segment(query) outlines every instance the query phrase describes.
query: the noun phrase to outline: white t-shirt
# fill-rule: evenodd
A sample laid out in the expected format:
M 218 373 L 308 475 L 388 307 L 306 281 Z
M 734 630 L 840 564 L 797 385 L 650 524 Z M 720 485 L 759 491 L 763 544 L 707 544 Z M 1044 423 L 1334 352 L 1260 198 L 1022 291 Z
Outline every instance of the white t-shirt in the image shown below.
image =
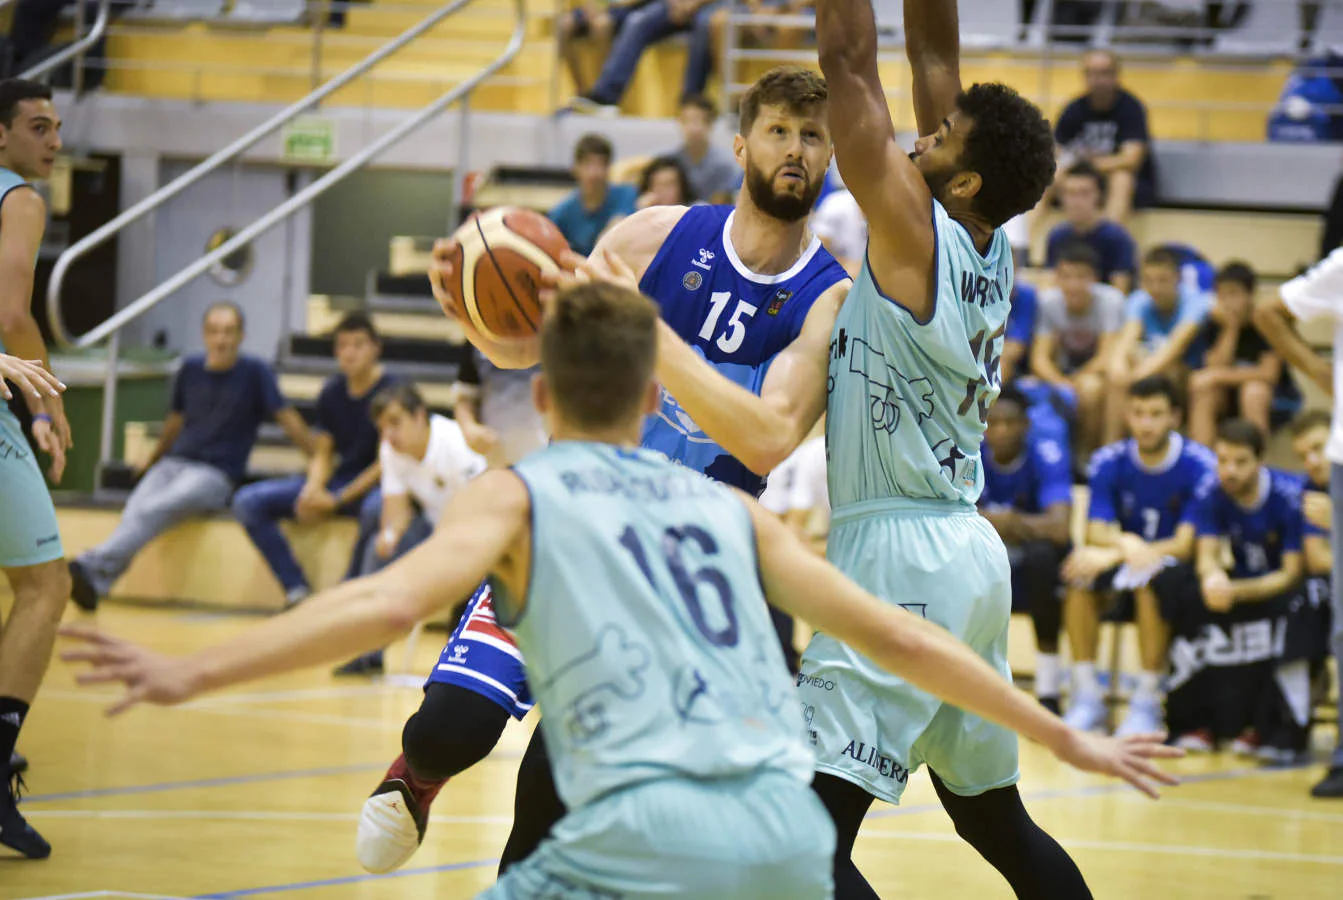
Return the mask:
M 470 449 L 457 422 L 440 415 L 431 415 L 428 447 L 422 460 L 397 452 L 385 440 L 380 446 L 380 460 L 382 465 L 381 486 L 384 496 L 409 495 L 420 504 L 426 518 L 436 526 L 443 510 L 451 498 L 468 480 L 485 471 L 487 464 L 485 458 Z
M 828 195 L 815 210 L 810 223 L 811 230 L 822 240 L 835 256 L 860 261 L 865 255 L 867 240 L 867 225 L 866 220 L 857 202 L 849 190 L 837 190 Z
M 768 510 L 779 516 L 794 510 L 829 510 L 826 455 L 824 437 L 818 436 L 805 441 L 782 463 L 769 476 L 766 489 L 759 502 Z
M 1343 249 L 1337 249 L 1307 273 L 1284 284 L 1280 289 L 1280 295 L 1287 308 L 1297 317 L 1304 320 L 1327 318 L 1334 323 L 1334 403 L 1332 429 L 1326 451 L 1331 463 L 1343 466 L 1343 362 L 1339 355 L 1343 350 Z

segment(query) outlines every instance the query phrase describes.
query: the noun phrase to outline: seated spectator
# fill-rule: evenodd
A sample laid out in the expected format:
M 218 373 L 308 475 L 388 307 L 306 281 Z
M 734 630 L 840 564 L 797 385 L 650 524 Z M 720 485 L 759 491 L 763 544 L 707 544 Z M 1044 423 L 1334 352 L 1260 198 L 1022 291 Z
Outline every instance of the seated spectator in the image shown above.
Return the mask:
M 1135 604 L 1142 669 L 1125 718 L 1116 733 L 1122 735 L 1162 731 L 1162 703 L 1159 686 L 1167 661 L 1166 627 L 1150 582 L 1171 560 L 1187 565 L 1192 561 L 1195 542 L 1194 505 L 1196 490 L 1215 471 L 1215 460 L 1209 450 L 1178 434 L 1179 408 L 1174 384 L 1163 376 L 1151 376 L 1128 386 L 1127 420 L 1133 437 L 1098 450 L 1093 456 L 1089 473 L 1090 497 L 1086 545 L 1072 551 L 1062 570 L 1068 585 L 1065 620 L 1073 659 L 1071 699 L 1065 721 L 1086 732 L 1103 726 L 1108 712 L 1095 669 L 1102 596 L 1118 594 L 1118 602 L 1127 605 L 1130 594 Z
M 867 221 L 852 194 L 846 188 L 831 193 L 821 200 L 811 216 L 810 227 L 825 247 L 851 276 L 856 277 L 863 263 L 867 245 Z
M 1208 295 L 1181 282 L 1179 258 L 1168 249 L 1159 247 L 1149 251 L 1144 260 L 1142 271 L 1143 290 L 1134 293 L 1128 300 L 1125 316 L 1126 320 L 1111 357 L 1110 382 L 1118 387 L 1158 374 L 1167 375 L 1182 389 L 1190 370 L 1201 365 L 1202 351 L 1198 339 L 1209 312 Z M 1113 441 L 1121 436 L 1123 427 L 1122 408 L 1115 404 L 1107 422 L 1107 437 Z
M 1098 276 L 1100 281 L 1112 285 L 1125 295 L 1131 292 L 1136 268 L 1136 245 L 1126 228 L 1104 218 L 1105 186 L 1103 176 L 1088 162 L 1075 163 L 1062 178 L 1060 201 L 1065 220 L 1054 227 L 1048 235 L 1046 265 L 1052 269 L 1057 265 L 1059 255 L 1063 248 L 1078 240 L 1082 240 L 1095 250 L 1098 256 Z
M 267 562 L 285 592 L 288 606 L 302 601 L 310 592 L 310 585 L 278 525 L 283 518 L 313 523 L 334 515 L 359 516 L 362 501 L 377 486 L 379 475 L 377 462 L 378 434 L 368 409 L 374 395 L 392 382 L 379 362 L 381 342 L 367 315 L 353 312 L 342 319 L 334 332 L 334 352 L 341 372 L 326 380 L 317 400 L 314 447 L 306 476 L 297 475 L 254 483 L 237 490 L 232 503 L 233 512 Z
M 712 141 L 712 132 L 716 110 L 713 104 L 702 95 L 698 94 L 683 99 L 678 120 L 682 135 L 682 145 L 670 154 L 680 162 L 690 182 L 690 193 L 696 200 L 717 204 L 732 203 L 743 181 L 743 172 L 734 155 L 728 148 Z
M 582 41 L 592 41 L 601 46 L 603 59 L 607 56 L 613 39 L 620 31 L 631 13 L 646 4 L 649 0 L 581 0 L 559 16 L 556 23 L 560 56 L 564 60 L 579 96 L 587 93 L 591 86 L 585 73 L 580 48 Z
M 356 575 L 367 575 L 379 570 L 410 551 L 432 533 L 451 497 L 469 480 L 487 469 L 485 458 L 469 448 L 460 426 L 448 417 L 430 413 L 416 387 L 408 384 L 396 384 L 378 391 L 369 410 L 382 439 L 379 451 L 381 478 L 380 526 L 376 538 L 368 544 L 356 569 Z M 382 650 L 358 657 L 334 671 L 336 675 L 365 675 L 381 673 L 385 667 Z
M 1003 384 L 1012 384 L 1018 377 L 1030 374 L 1030 360 L 1038 318 L 1038 301 L 1035 286 L 1017 278 L 1013 284 L 1004 344 L 1000 360 L 1000 372 Z
M 1311 687 L 1322 682 L 1328 684 L 1329 639 L 1334 624 L 1330 601 L 1334 578 L 1334 555 L 1331 542 L 1333 530 L 1333 503 L 1330 497 L 1330 462 L 1327 452 L 1331 424 L 1329 414 L 1322 410 L 1312 410 L 1298 416 L 1291 425 L 1292 445 L 1305 471 L 1303 490 L 1305 586 L 1301 593 L 1299 605 L 1303 614 L 1316 620 L 1316 627 L 1303 629 L 1309 642 L 1301 651 L 1306 665 L 1290 673 L 1280 672 L 1280 677 L 1295 678 L 1298 688 L 1303 677 Z M 1291 704 L 1295 722 L 1306 729 L 1310 726 L 1312 702 L 1306 702 L 1304 711 L 1298 703 Z
M 630 13 L 617 34 L 595 84 L 572 102 L 570 108 L 583 111 L 615 111 L 634 76 L 639 60 L 646 49 L 659 41 L 680 33 L 692 33 L 683 80 L 682 99 L 703 94 L 713 66 L 710 25 L 712 15 L 721 0 L 651 0 Z
M 642 209 L 652 206 L 688 206 L 695 202 L 685 170 L 675 157 L 666 156 L 653 159 L 644 169 L 640 177 L 636 207 Z
M 1244 419 L 1230 419 L 1221 425 L 1216 435 L 1217 478 L 1200 487 L 1194 516 L 1197 533 L 1196 573 L 1165 571 L 1153 584 L 1172 629 L 1171 658 L 1172 670 L 1168 683 L 1168 723 L 1178 745 L 1192 751 L 1212 751 L 1220 742 L 1235 739 L 1233 751 L 1274 761 L 1305 751 L 1305 728 L 1291 715 L 1274 671 L 1288 659 L 1318 641 L 1305 639 L 1319 626 L 1319 615 L 1303 615 L 1298 599 L 1303 570 L 1300 490 L 1298 478 L 1263 467 L 1264 437 L 1256 426 Z M 1301 666 L 1300 703 L 1308 710 L 1309 680 Z M 1229 545 L 1232 563 L 1229 569 L 1223 563 L 1224 544 Z M 1288 613 L 1295 601 L 1298 614 Z
M 1064 248 L 1057 254 L 1054 287 L 1042 293 L 1040 300 L 1031 359 L 1031 371 L 1036 378 L 1062 391 L 1070 406 L 1075 407 L 1077 424 L 1076 445 L 1080 456 L 1089 455 L 1101 442 L 1107 407 L 1107 373 L 1111 366 L 1111 354 L 1123 323 L 1125 299 L 1117 289 L 1097 281 L 1099 256 L 1089 244 L 1078 242 Z
M 1248 419 L 1265 435 L 1271 431 L 1271 420 L 1276 401 L 1283 405 L 1299 403 L 1300 395 L 1280 357 L 1273 351 L 1252 321 L 1256 275 L 1245 263 L 1230 263 L 1217 274 L 1215 300 L 1199 341 L 1206 350 L 1202 367 L 1191 374 L 1189 384 L 1189 434 L 1195 440 L 1209 445 L 1214 439 L 1218 420 L 1228 415 Z
M 1087 91 L 1064 108 L 1055 125 L 1055 139 L 1061 150 L 1061 168 L 1065 170 L 1075 161 L 1087 160 L 1107 181 L 1106 217 L 1123 225 L 1134 208 L 1148 208 L 1156 203 L 1155 167 L 1151 155 L 1146 109 L 1140 100 L 1119 85 L 1120 65 L 1117 56 L 1109 50 L 1096 49 L 1088 52 L 1082 58 Z
M 543 421 L 532 401 L 531 383 L 537 369 L 518 370 L 498 368 L 481 353 L 472 348 L 458 374 L 455 416 L 469 447 L 486 458 L 492 468 L 506 468 L 547 443 L 548 439 Z
M 580 138 L 574 149 L 573 175 L 579 186 L 548 213 L 575 252 L 585 256 L 590 255 L 602 233 L 622 218 L 634 212 L 638 194 L 634 185 L 611 184 L 610 169 L 614 151 L 609 140 L 598 134 L 587 134 Z
M 1035 694 L 1043 706 L 1058 714 L 1061 671 L 1058 650 L 1062 608 L 1058 592 L 1060 566 L 1068 552 L 1071 511 L 1071 466 L 1067 447 L 1051 439 L 1030 439 L 1027 399 L 1020 391 L 1007 386 L 990 409 L 983 447 L 984 488 L 979 501 L 981 514 L 989 521 L 1007 546 L 1012 574 L 1013 610 L 1028 609 L 1033 621 L 1036 640 Z
M 110 538 L 71 561 L 72 596 L 83 609 L 94 609 L 144 546 L 172 526 L 191 517 L 225 509 L 237 484 L 242 481 L 261 423 L 273 417 L 307 456 L 313 452 L 313 438 L 301 416 L 283 399 L 270 366 L 258 358 L 240 354 L 245 318 L 240 308 L 228 301 L 210 305 L 203 319 L 204 354 L 185 358 L 173 384 L 171 405 L 157 446 L 146 464 L 134 466 L 141 478 L 128 498 L 122 516 Z

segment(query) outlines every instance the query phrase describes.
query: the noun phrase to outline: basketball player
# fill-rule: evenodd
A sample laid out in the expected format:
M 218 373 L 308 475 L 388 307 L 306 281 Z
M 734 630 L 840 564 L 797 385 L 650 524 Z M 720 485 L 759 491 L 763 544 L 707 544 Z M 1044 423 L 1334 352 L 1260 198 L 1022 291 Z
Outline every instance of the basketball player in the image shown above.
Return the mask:
M 745 172 L 745 189 L 736 206 L 651 207 L 616 224 L 600 244 L 638 274 L 641 291 L 657 300 L 663 317 L 717 372 L 750 391 L 758 391 L 774 358 L 798 337 L 813 303 L 834 305 L 850 284 L 846 273 L 807 228 L 808 216 L 822 187 L 831 156 L 824 81 L 812 72 L 789 66 L 766 73 L 743 98 L 734 151 Z M 492 617 L 488 586 L 483 586 L 467 614 L 480 620 L 477 626 L 468 622 L 445 648 L 431 680 L 451 680 L 453 691 L 435 687 L 403 733 L 403 753 L 362 809 L 356 853 L 369 871 L 387 871 L 405 863 L 422 841 L 430 804 L 446 780 L 476 763 L 493 749 L 510 714 L 520 719 L 532 703 L 523 664 Z M 758 496 L 766 475 L 788 452 L 773 459 L 762 453 L 733 457 L 703 433 L 671 394 L 663 393 L 661 409 L 647 423 L 642 444 L 721 482 Z M 534 735 L 520 768 L 514 829 L 502 855 L 502 868 L 528 855 L 562 813 L 539 734 Z M 474 345 L 503 368 L 526 368 L 535 362 L 536 345 L 492 344 L 466 322 L 461 323 Z M 452 243 L 443 241 L 436 250 L 435 289 L 447 310 L 453 308 L 442 287 Z M 781 643 L 791 644 L 791 619 L 773 612 Z M 488 646 L 479 653 L 463 642 L 477 635 Z
M 542 375 L 533 390 L 554 442 L 509 470 L 491 470 L 470 483 L 451 501 L 434 536 L 378 574 L 346 583 L 238 637 L 185 658 L 168 658 L 90 630 L 68 630 L 88 643 L 63 658 L 94 664 L 81 683 L 123 682 L 128 689 L 116 712 L 139 702 L 179 703 L 202 692 L 344 656 L 395 637 L 487 578 L 495 587 L 500 618 L 513 629 L 530 665 L 529 679 L 554 725 L 547 728 L 560 793 L 570 810 L 548 841 L 479 896 L 493 900 L 551 897 L 818 900 L 831 897 L 830 857 L 835 829 L 808 786 L 812 759 L 766 609 L 765 598 L 858 647 L 892 671 L 1043 742 L 1062 759 L 1085 769 L 1120 775 L 1148 792 L 1169 781 L 1151 760 L 1179 752 L 1147 741 L 1123 744 L 1069 730 L 943 630 L 862 591 L 813 554 L 750 498 L 637 446 L 644 418 L 664 403 L 653 378 L 658 308 L 635 291 L 600 283 L 562 292 L 546 311 L 541 330 Z
M 1002 223 L 1034 206 L 1052 180 L 1055 163 L 1049 125 L 1035 107 L 1002 84 L 979 84 L 963 92 L 959 76 L 958 16 L 954 0 L 906 0 L 903 8 L 919 138 L 913 155 L 899 149 L 877 68 L 877 32 L 869 0 L 824 0 L 816 5 L 820 62 L 831 92 L 830 123 L 841 173 L 870 224 L 866 262 L 842 306 L 817 304 L 796 343 L 777 359 L 759 397 L 737 389 L 705 366 L 664 327 L 657 375 L 707 434 L 740 458 L 786 453 L 826 407 L 833 519 L 827 557 L 866 589 L 952 630 L 1005 677 L 1011 572 L 1002 542 L 973 506 L 984 484 L 980 452 L 988 409 L 1000 390 L 999 364 L 1013 283 L 1011 252 Z M 927 762 L 937 793 L 960 834 L 1007 878 L 1019 897 L 1060 899 L 1091 896 L 1074 862 L 1030 818 L 1018 793 L 1017 741 L 1011 733 L 886 674 L 861 652 L 821 630 L 803 655 L 798 688 L 818 759 L 815 787 L 837 824 L 836 897 L 876 898 L 850 857 L 855 837 L 874 797 L 897 803 L 911 773 Z
M 0 565 L 15 597 L 12 609 L 0 632 L 0 783 L 0 844 L 32 859 L 49 857 L 52 848 L 22 817 L 16 807 L 19 779 L 11 764 L 18 736 L 49 662 L 56 630 L 71 589 L 51 496 L 17 419 L 0 403 Z M 47 350 L 31 309 L 33 272 L 46 224 L 46 206 L 29 180 L 48 177 L 61 146 L 60 119 L 51 102 L 50 87 L 13 78 L 0 83 L 0 350 L 47 365 Z M 39 448 L 51 456 L 51 480 L 60 481 L 71 442 L 70 430 L 59 395 L 22 392 L 32 416 L 32 435 Z

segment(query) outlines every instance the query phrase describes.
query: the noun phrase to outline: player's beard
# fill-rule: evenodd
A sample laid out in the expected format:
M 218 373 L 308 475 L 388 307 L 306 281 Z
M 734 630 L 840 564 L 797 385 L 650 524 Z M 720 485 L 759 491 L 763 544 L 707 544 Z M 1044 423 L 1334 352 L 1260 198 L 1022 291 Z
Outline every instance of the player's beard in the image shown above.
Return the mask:
M 810 214 L 823 185 L 823 180 L 809 182 L 801 195 L 777 192 L 773 185 L 780 171 L 788 166 L 782 165 L 769 175 L 748 160 L 745 175 L 745 185 L 755 206 L 767 215 L 787 223 L 796 222 L 805 218 Z

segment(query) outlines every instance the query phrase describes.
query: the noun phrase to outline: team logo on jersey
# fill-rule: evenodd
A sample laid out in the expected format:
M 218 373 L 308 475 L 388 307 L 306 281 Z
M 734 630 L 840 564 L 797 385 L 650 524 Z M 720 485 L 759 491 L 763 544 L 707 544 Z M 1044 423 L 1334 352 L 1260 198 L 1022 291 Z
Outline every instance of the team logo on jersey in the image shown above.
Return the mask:
M 785 289 L 780 289 L 775 294 L 767 306 L 766 313 L 769 316 L 777 316 L 788 299 L 793 295 L 792 291 Z
M 848 359 L 848 372 L 865 378 L 867 384 L 872 428 L 889 434 L 895 433 L 907 409 L 915 418 L 915 426 L 932 417 L 934 411 L 932 382 L 925 376 L 910 378 L 894 367 L 882 352 L 872 347 L 860 338 L 850 338 L 842 328 L 838 338 L 831 343 L 831 359 Z
M 698 252 L 699 260 L 692 260 L 692 264 L 697 267 L 706 270 L 711 270 L 710 262 L 715 258 L 715 253 L 706 249 L 700 249 Z
M 698 271 L 688 271 L 683 277 L 682 282 L 683 288 L 689 291 L 693 291 L 697 290 L 702 286 L 703 278 Z

